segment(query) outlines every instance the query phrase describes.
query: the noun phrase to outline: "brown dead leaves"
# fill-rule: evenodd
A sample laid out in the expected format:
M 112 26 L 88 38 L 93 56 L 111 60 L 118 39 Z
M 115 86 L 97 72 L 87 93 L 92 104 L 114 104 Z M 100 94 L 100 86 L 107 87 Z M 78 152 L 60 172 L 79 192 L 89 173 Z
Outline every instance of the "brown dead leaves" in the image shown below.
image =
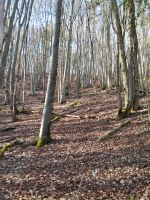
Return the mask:
M 19 199 L 28 200 L 53 200 L 57 199 L 62 200 L 93 200 L 111 200 L 116 199 L 127 200 L 131 196 L 135 199 L 142 199 L 146 200 L 150 199 L 149 195 L 150 175 L 150 154 L 149 147 L 150 141 L 145 118 L 146 113 L 140 112 L 138 116 L 134 115 L 131 117 L 132 123 L 121 129 L 110 138 L 101 143 L 97 142 L 97 137 L 103 134 L 121 121 L 116 120 L 117 104 L 117 97 L 113 94 L 108 94 L 103 91 L 96 95 L 91 95 L 91 91 L 86 89 L 82 98 L 80 104 L 69 107 L 63 107 L 56 104 L 54 112 L 61 113 L 65 110 L 64 117 L 52 125 L 51 131 L 52 135 L 52 144 L 45 146 L 40 149 L 36 149 L 27 138 L 32 137 L 32 141 L 38 137 L 41 118 L 41 112 L 34 112 L 42 108 L 41 101 L 36 96 L 30 101 L 28 98 L 28 105 L 35 110 L 28 115 L 20 114 L 19 117 L 20 121 L 16 122 L 13 130 L 9 130 L 5 132 L 1 132 L 0 139 L 4 141 L 13 138 L 23 138 L 24 144 L 12 147 L 10 151 L 6 152 L 4 157 L 0 162 L 0 199 L 19 200 Z M 1 121 L 6 122 L 7 127 L 12 126 L 9 122 L 9 117 L 4 114 Z M 3 123 L 0 128 L 5 128 Z

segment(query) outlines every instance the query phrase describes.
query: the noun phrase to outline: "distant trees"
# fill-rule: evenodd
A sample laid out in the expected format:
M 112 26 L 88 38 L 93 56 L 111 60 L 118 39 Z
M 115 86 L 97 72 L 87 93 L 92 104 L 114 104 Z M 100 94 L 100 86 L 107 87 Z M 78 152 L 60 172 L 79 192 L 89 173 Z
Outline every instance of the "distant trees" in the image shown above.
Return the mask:
M 8 55 L 11 42 L 12 34 L 14 23 L 14 21 L 17 10 L 19 0 L 15 0 L 12 10 L 11 15 L 10 13 L 9 18 L 6 14 L 5 17 L 6 18 L 2 20 L 5 20 L 5 27 L 7 27 L 7 31 L 5 32 L 4 41 L 5 41 L 3 45 L 4 46 L 3 49 L 1 58 L 0 73 L 0 87 L 2 86 L 2 82 L 4 79 L 4 73 L 6 69 Z M 7 7 L 6 13 L 8 13 L 8 11 L 10 8 L 10 3 L 11 2 L 7 1 L 7 4 L 6 9 Z
M 25 107 L 26 91 L 32 95 L 36 95 L 39 89 L 43 91 L 43 102 L 46 98 L 45 110 L 49 107 L 48 113 L 51 113 L 52 109 L 54 90 L 56 80 L 56 89 L 59 103 L 64 103 L 68 100 L 69 95 L 72 91 L 72 82 L 74 82 L 74 92 L 77 98 L 81 97 L 81 88 L 92 87 L 95 94 L 98 88 L 105 90 L 110 90 L 113 88 L 117 88 L 119 98 L 118 113 L 119 117 L 128 117 L 133 111 L 137 111 L 140 108 L 139 103 L 139 93 L 148 91 L 147 83 L 149 79 L 150 59 L 150 41 L 149 35 L 150 25 L 149 20 L 150 14 L 150 10 L 148 6 L 148 1 L 137 1 L 133 0 L 121 1 L 113 0 L 109 1 L 91 0 L 92 1 L 84 0 L 64 0 L 61 6 L 61 19 L 60 35 L 55 35 L 54 26 L 55 9 L 57 2 L 54 0 L 35 0 L 20 0 L 8 1 L 0 0 L 0 25 L 1 29 L 0 36 L 0 87 L 4 86 L 6 103 L 9 105 L 12 115 L 12 122 L 17 120 L 18 105 L 21 104 L 23 111 Z M 60 43 L 58 65 L 54 60 L 54 54 L 52 42 L 56 36 L 59 37 Z M 54 77 L 53 84 L 49 76 L 49 86 L 50 96 L 46 95 L 47 76 L 49 71 L 54 72 L 58 67 L 58 78 Z M 43 119 L 42 126 L 39 138 L 45 137 L 45 130 L 49 130 L 48 125 L 50 121 L 45 119 L 48 114 L 43 114 Z M 51 139 L 42 139 L 48 141 Z
M 1 56 L 0 75 L 0 86 L 5 85 L 5 93 L 6 101 L 10 106 L 11 111 L 12 115 L 12 120 L 13 122 L 17 120 L 16 115 L 17 112 L 16 101 L 17 85 L 19 84 L 19 80 L 21 79 L 22 62 L 21 57 L 25 40 L 28 29 L 30 17 L 31 17 L 31 13 L 34 0 L 30 0 L 24 1 L 19 2 L 19 0 L 15 0 L 14 2 L 6 1 L 5 6 L 5 12 L 3 16 L 4 25 L 5 29 L 4 34 L 3 44 Z M 5 78 L 5 83 L 4 81 Z

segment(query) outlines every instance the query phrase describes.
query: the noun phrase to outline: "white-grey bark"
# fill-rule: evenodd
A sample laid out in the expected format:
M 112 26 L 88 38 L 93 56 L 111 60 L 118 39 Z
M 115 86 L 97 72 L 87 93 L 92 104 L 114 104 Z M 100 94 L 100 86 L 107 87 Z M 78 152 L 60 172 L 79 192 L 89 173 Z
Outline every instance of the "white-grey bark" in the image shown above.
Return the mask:
M 3 43 L 4 29 L 4 0 L 0 0 L 0 57 L 1 59 L 1 55 Z
M 55 30 L 53 46 L 52 59 L 51 65 L 51 69 L 49 75 L 47 89 L 46 95 L 43 112 L 42 121 L 40 130 L 39 139 L 37 145 L 37 146 L 41 146 L 42 144 L 49 143 L 51 139 L 50 134 L 50 121 L 53 108 L 54 95 L 55 91 L 56 82 L 58 63 L 59 44 L 60 37 L 61 19 L 62 1 L 63 0 L 58 0 L 57 3 L 56 19 L 55 26 Z
M 0 88 L 2 85 L 2 81 L 3 83 L 5 69 L 6 67 L 8 54 L 11 40 L 13 29 L 14 21 L 17 9 L 17 8 L 19 1 L 20 0 L 15 0 L 15 2 L 13 7 L 12 16 L 11 14 L 9 25 L 8 30 L 5 36 L 5 42 L 4 47 L 2 53 L 0 68 Z
M 73 20 L 74 4 L 75 0 L 72 0 L 72 6 L 70 18 L 69 36 L 68 42 L 67 53 L 66 63 L 65 67 L 64 72 L 62 83 L 62 85 L 60 97 L 60 103 L 65 103 L 66 101 L 66 87 L 69 87 L 69 83 L 70 71 L 71 58 L 72 42 L 72 36 Z
M 114 15 L 116 24 L 117 34 L 119 45 L 120 54 L 121 66 L 121 73 L 123 81 L 123 85 L 125 89 L 125 107 L 129 106 L 128 105 L 128 73 L 126 59 L 125 48 L 124 39 L 123 37 L 121 24 L 120 20 L 119 11 L 118 7 L 117 2 L 116 0 L 112 0 L 112 4 L 113 10 Z

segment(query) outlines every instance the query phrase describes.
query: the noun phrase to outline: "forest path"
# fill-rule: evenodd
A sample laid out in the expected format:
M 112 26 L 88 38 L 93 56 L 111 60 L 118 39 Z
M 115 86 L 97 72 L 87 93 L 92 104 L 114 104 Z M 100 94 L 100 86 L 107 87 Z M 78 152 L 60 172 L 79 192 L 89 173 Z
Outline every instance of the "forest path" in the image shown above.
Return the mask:
M 126 120 L 119 120 L 116 118 L 118 99 L 114 90 L 110 92 L 101 91 L 94 95 L 93 90 L 88 88 L 82 91 L 82 98 L 78 100 L 78 104 L 72 107 L 66 106 L 70 104 L 59 105 L 55 102 L 54 112 L 59 113 L 63 111 L 69 111 L 72 113 L 52 125 L 51 131 L 52 137 L 52 144 L 43 147 L 38 149 L 31 145 L 30 141 L 38 137 L 42 113 L 42 95 L 32 96 L 28 97 L 26 103 L 26 108 L 30 110 L 29 114 L 22 114 L 18 115 L 18 121 L 14 123 L 10 123 L 11 119 L 8 107 L 0 105 L 0 146 L 4 145 L 6 141 L 11 141 L 17 139 L 21 139 L 25 142 L 22 145 L 16 146 L 7 151 L 4 156 L 0 161 L 0 200 L 11 199 L 37 200 L 60 199 L 60 200 L 87 199 L 91 200 L 102 199 L 110 200 L 117 199 L 126 200 L 134 196 L 134 199 L 150 199 L 150 138 L 150 134 L 147 125 L 146 99 L 141 99 L 143 109 L 131 117 L 131 124 L 124 127 L 107 140 L 102 142 L 98 142 L 97 138 L 102 135 L 108 130 L 114 126 Z M 73 102 L 75 97 L 71 96 L 69 102 Z M 5 129 L 10 127 L 14 129 Z M 75 116 L 81 116 L 76 118 Z

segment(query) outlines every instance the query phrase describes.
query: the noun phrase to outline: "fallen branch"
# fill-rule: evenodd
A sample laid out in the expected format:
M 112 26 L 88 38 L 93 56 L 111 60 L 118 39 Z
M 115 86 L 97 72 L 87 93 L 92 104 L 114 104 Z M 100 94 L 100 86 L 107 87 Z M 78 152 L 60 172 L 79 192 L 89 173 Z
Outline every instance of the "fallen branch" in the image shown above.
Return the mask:
M 62 114 L 52 113 L 51 118 L 51 122 L 53 123 L 60 120 L 62 118 L 66 116 Z
M 0 143 L 7 143 L 12 141 L 16 138 L 14 137 L 10 138 L 8 138 L 0 140 Z
M 83 116 L 84 119 L 95 119 L 99 120 L 100 118 L 100 116 L 96 114 L 91 114 Z
M 81 105 L 81 101 L 77 100 L 74 101 L 70 103 L 66 106 L 68 108 Z
M 126 121 L 122 123 L 121 122 L 118 126 L 114 127 L 103 135 L 104 136 L 99 137 L 97 140 L 97 141 L 101 142 L 99 141 L 103 141 L 114 134 L 116 132 L 122 128 L 123 127 L 132 122 L 130 121 L 132 120 L 127 120 L 129 121 Z
M 99 119 L 100 117 L 99 116 L 94 114 L 92 115 L 75 115 L 69 114 L 66 112 L 67 113 L 63 112 L 61 113 L 52 113 L 51 120 L 52 124 L 54 122 L 60 121 L 59 120 L 66 117 L 78 119 Z
M 60 113 L 60 114 L 53 113 L 51 117 L 51 122 L 53 123 L 58 121 L 63 118 L 67 117 L 72 118 L 80 119 L 81 117 L 76 115 L 64 114 Z
M 64 117 L 75 118 L 75 119 L 79 119 L 82 118 L 78 115 L 75 115 L 65 114 Z
M 16 129 L 16 127 L 7 127 L 1 130 L 4 132 L 11 131 Z
M 3 157 L 5 152 L 9 149 L 15 146 L 23 143 L 22 141 L 14 141 L 0 148 L 0 158 Z

